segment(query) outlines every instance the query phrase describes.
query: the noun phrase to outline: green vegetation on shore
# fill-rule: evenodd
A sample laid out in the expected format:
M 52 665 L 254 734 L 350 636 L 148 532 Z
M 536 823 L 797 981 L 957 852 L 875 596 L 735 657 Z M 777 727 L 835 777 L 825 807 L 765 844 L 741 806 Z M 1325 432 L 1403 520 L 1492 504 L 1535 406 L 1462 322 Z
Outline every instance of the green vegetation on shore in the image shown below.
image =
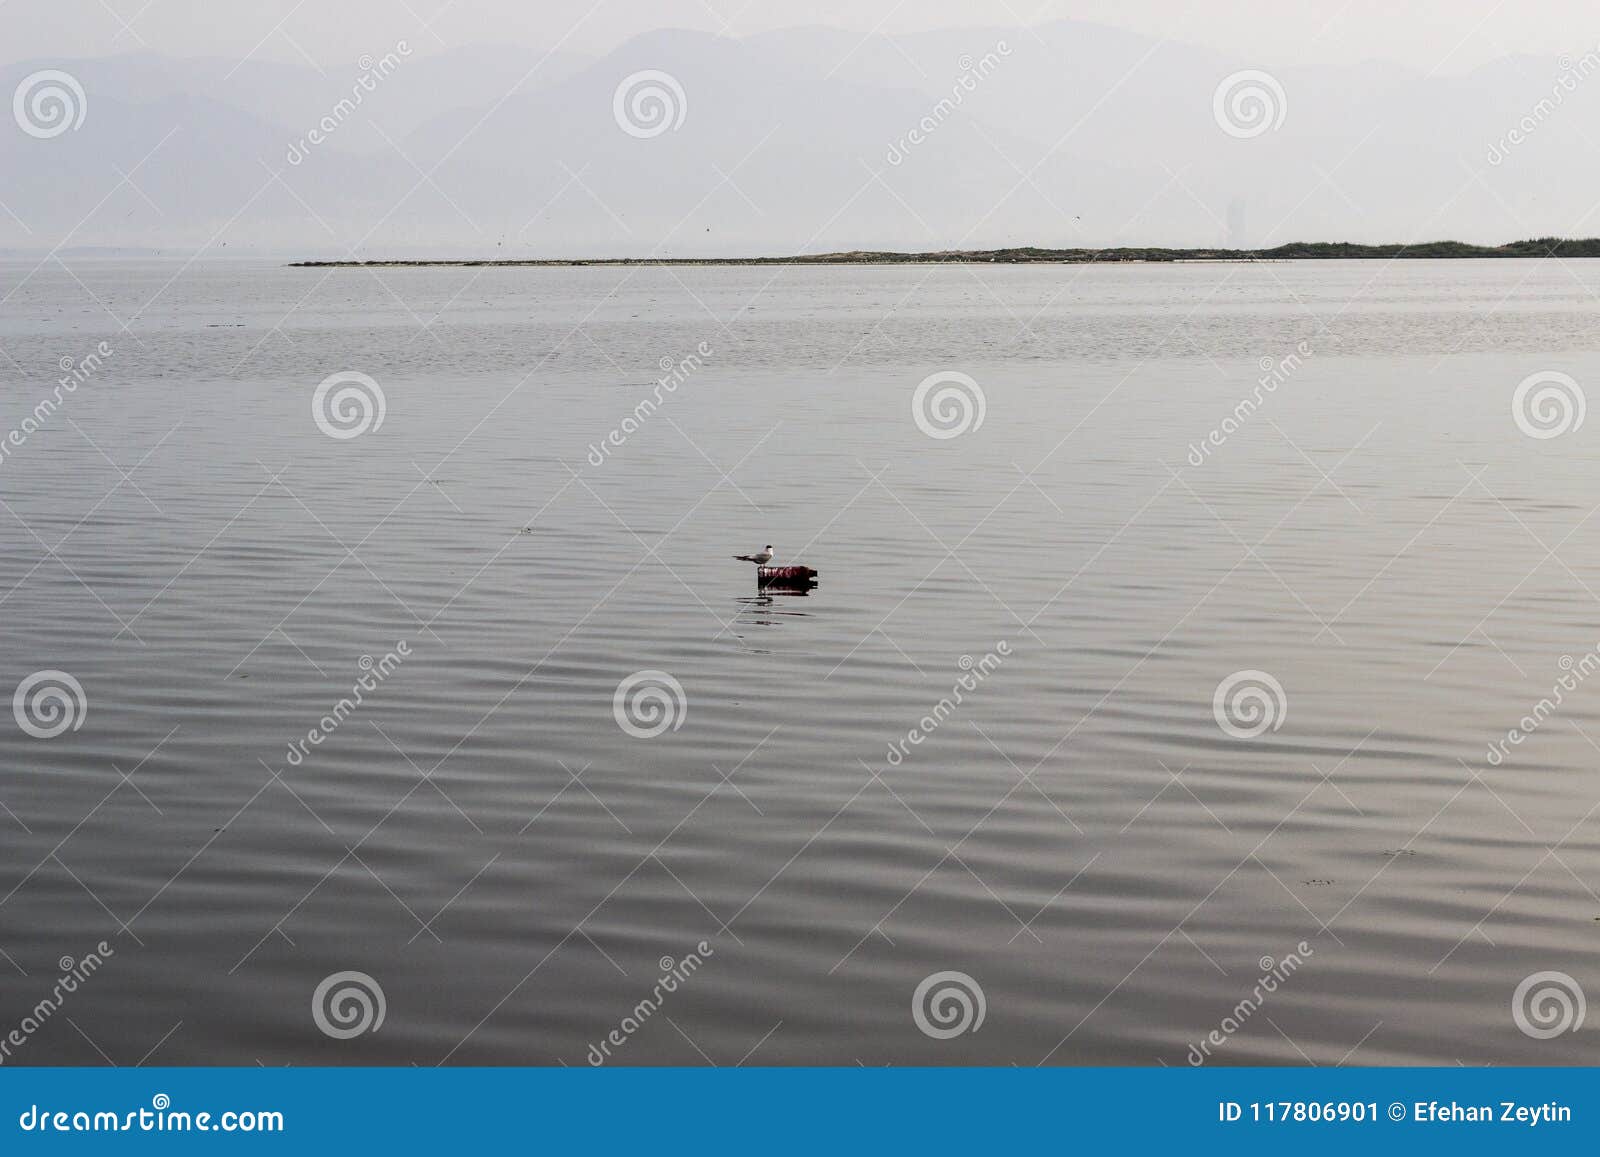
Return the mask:
M 717 258 L 482 259 L 310 260 L 290 263 L 294 267 L 510 266 L 515 267 L 625 266 L 676 265 L 703 266 L 941 264 L 982 263 L 1017 264 L 1159 262 L 1237 262 L 1340 259 L 1583 258 L 1600 257 L 1600 238 L 1568 239 L 1549 237 L 1487 247 L 1454 241 L 1373 245 L 1344 242 L 1293 242 L 1268 249 L 1188 248 L 1049 249 L 1036 247 L 908 253 L 884 251 L 856 251 L 782 257 Z

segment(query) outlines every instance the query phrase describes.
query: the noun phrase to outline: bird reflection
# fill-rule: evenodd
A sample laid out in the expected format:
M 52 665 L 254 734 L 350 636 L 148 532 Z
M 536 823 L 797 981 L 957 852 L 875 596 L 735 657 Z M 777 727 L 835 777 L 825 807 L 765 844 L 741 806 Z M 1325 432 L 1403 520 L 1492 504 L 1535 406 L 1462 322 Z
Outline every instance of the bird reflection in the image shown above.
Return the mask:
M 790 591 L 778 596 L 766 594 L 749 597 L 740 597 L 734 601 L 740 606 L 735 617 L 739 623 L 760 626 L 778 625 L 780 619 L 790 617 L 810 617 L 807 611 L 787 609 L 781 605 L 781 598 L 804 598 L 809 592 L 802 590 Z

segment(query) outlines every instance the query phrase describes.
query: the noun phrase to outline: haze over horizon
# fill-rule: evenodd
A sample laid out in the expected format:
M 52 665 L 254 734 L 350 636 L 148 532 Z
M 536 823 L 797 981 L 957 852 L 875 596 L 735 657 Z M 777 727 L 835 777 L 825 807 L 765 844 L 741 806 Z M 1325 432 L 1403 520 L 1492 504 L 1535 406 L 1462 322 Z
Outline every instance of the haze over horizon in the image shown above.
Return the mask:
M 219 9 L 203 0 L 9 0 L 12 12 L 27 12 L 0 44 L 0 65 L 53 56 L 94 57 L 146 50 L 177 57 L 209 56 L 339 66 L 395 37 L 412 35 L 423 56 L 478 43 L 600 55 L 641 33 L 677 27 L 734 36 L 815 26 L 889 35 L 973 27 L 1023 28 L 1070 18 L 1293 64 L 1335 64 L 1379 60 L 1436 73 L 1462 73 L 1505 55 L 1579 55 L 1595 46 L 1593 7 L 1579 0 L 1545 0 L 1513 7 L 1493 0 L 1417 0 L 1401 8 L 1375 0 L 1348 0 L 1330 9 L 1304 11 L 1269 0 L 1237 0 L 1197 13 L 1180 0 L 918 0 L 791 0 L 780 6 L 735 0 L 547 0 L 528 6 L 508 0 L 412 0 L 397 6 L 380 0 L 347 0 L 335 9 L 308 10 L 303 0 L 268 0 L 243 13 Z
M 1267 247 L 1291 241 L 1502 241 L 1600 233 L 1591 198 L 1600 170 L 1589 127 L 1600 111 L 1600 18 L 1564 0 L 1510 13 L 1497 4 L 1413 6 L 1398 15 L 1362 0 L 1328 14 L 1291 13 L 1251 1 L 1200 14 L 1166 2 L 951 3 L 907 4 L 554 3 L 531 10 L 493 1 L 393 8 L 364 1 L 327 13 L 284 2 L 261 13 L 212 13 L 194 0 L 155 0 L 136 11 L 70 0 L 16 5 L 30 14 L 0 51 L 0 85 L 19 101 L 37 73 L 63 71 L 83 88 L 81 118 L 70 130 L 0 133 L 0 249 L 24 253 L 118 249 L 204 257 L 252 252 L 322 258 L 750 256 L 857 249 L 923 250 L 1126 245 Z M 665 93 L 668 124 L 626 125 Z M 1256 110 L 1265 101 L 1264 123 L 1223 123 Z

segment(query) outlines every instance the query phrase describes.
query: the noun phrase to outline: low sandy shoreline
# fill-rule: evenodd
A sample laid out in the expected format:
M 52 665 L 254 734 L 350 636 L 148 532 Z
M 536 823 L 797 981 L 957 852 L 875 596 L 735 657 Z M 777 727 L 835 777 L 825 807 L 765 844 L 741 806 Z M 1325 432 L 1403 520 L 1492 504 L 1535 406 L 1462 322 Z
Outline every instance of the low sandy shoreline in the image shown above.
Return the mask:
M 1264 261 L 1519 258 L 1600 258 L 1600 239 L 1543 238 L 1490 247 L 1455 241 L 1372 245 L 1338 242 L 1294 242 L 1268 249 L 1130 247 L 1099 249 L 1051 249 L 1031 247 L 993 250 L 900 253 L 889 251 L 853 251 L 808 255 L 751 257 L 653 258 L 304 260 L 290 263 L 291 267 L 311 268 L 368 267 L 511 267 L 856 265 L 1015 264 L 1174 263 L 1260 262 Z

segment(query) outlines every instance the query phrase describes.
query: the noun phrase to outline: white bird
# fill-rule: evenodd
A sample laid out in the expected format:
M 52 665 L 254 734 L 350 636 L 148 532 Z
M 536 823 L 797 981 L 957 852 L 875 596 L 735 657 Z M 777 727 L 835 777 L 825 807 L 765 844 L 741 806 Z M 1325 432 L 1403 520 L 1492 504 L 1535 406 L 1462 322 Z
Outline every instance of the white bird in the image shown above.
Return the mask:
M 770 562 L 774 556 L 772 544 L 768 544 L 758 554 L 734 556 L 736 560 L 750 562 L 762 567 Z

